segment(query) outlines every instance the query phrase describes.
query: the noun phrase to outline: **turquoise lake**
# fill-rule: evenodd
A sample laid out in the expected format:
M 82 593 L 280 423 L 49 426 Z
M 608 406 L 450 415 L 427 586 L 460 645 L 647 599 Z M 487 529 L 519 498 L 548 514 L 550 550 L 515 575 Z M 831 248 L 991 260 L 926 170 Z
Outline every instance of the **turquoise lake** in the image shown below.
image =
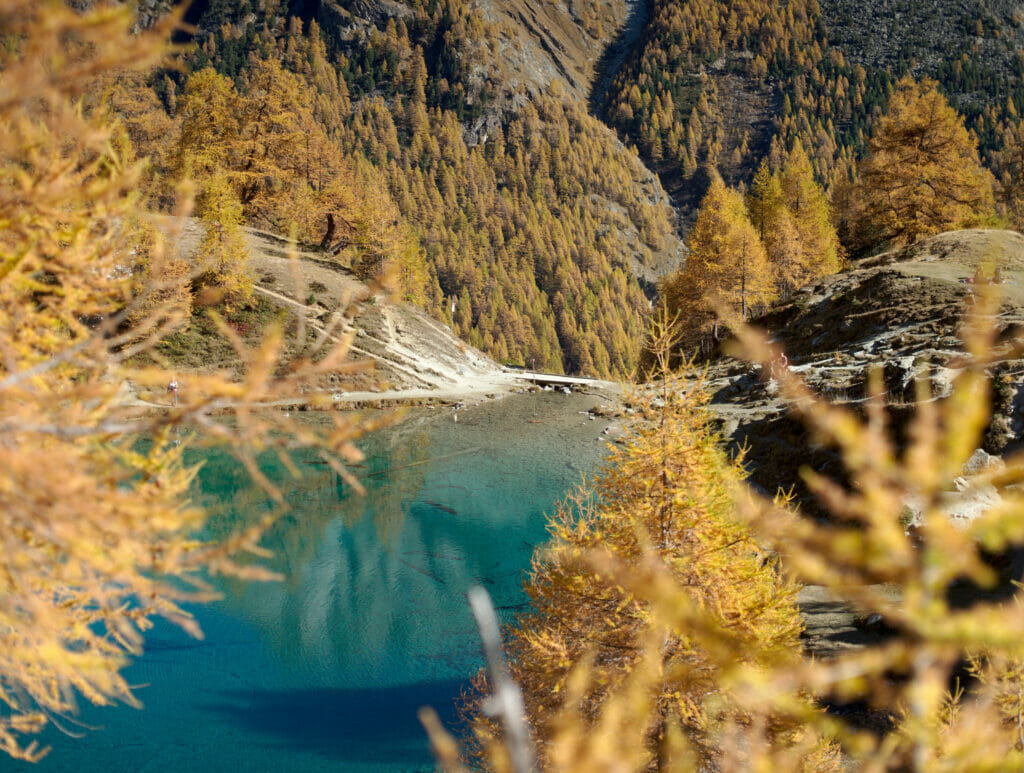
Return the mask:
M 580 415 L 596 398 L 544 393 L 506 398 L 460 411 L 457 423 L 449 409 L 419 410 L 395 427 L 375 433 L 360 443 L 368 458 L 354 471 L 369 491 L 359 498 L 328 469 L 309 462 L 302 480 L 292 481 L 277 465 L 268 463 L 265 471 L 285 488 L 291 508 L 262 543 L 275 554 L 266 564 L 285 577 L 278 583 L 217 582 L 224 600 L 193 610 L 206 636 L 198 641 L 161 622 L 147 639 L 146 653 L 125 672 L 145 708 L 83 706 L 79 717 L 58 719 L 65 732 L 47 730 L 41 740 L 53 750 L 38 766 L 0 761 L 3 770 L 176 772 L 183 771 L 429 771 L 435 769 L 415 711 L 432 705 L 450 728 L 456 726 L 455 699 L 483 662 L 464 593 L 473 583 L 486 586 L 504 620 L 523 607 L 522 577 L 534 547 L 546 540 L 545 515 L 607 452 L 600 435 L 607 423 Z M 268 511 L 270 506 L 240 468 L 224 454 L 206 452 L 197 495 L 214 513 L 210 528 L 227 531 Z

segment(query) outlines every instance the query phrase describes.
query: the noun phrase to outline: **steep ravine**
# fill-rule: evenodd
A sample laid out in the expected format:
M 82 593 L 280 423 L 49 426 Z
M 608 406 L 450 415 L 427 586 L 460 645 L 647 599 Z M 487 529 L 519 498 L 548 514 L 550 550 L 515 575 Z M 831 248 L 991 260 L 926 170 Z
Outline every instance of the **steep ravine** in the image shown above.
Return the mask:
M 608 96 L 614 80 L 624 65 L 641 44 L 644 32 L 653 11 L 653 0 L 626 0 L 627 14 L 625 23 L 607 46 L 594 66 L 594 78 L 590 87 L 589 108 L 592 115 L 607 126 L 612 133 L 620 137 L 625 153 L 625 143 L 618 130 L 607 121 Z M 681 267 L 687 253 L 682 231 L 683 220 L 680 215 L 678 191 L 673 191 L 667 187 L 661 170 L 655 169 L 644 159 L 640 158 L 639 163 L 652 179 L 660 183 L 657 187 L 664 199 L 658 198 L 671 208 L 677 248 L 666 251 L 656 263 L 645 266 L 634 260 L 634 272 L 650 301 L 656 300 L 658 280 Z
M 608 92 L 615 77 L 639 42 L 652 10 L 652 0 L 627 0 L 627 21 L 615 38 L 607 47 L 595 67 L 595 76 L 590 95 L 590 104 L 592 113 L 603 121 Z

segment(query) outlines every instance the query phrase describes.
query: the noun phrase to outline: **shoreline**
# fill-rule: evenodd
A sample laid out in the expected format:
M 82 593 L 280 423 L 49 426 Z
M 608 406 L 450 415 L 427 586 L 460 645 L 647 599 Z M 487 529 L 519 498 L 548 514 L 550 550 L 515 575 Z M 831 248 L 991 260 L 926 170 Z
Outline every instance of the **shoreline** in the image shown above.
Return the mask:
M 542 387 L 505 371 L 454 383 L 448 386 L 433 388 L 412 388 L 371 391 L 337 392 L 330 395 L 330 401 L 322 404 L 315 398 L 297 398 L 269 403 L 261 406 L 266 409 L 286 409 L 300 411 L 327 410 L 348 411 L 377 409 L 384 410 L 402 407 L 449 407 L 468 402 L 475 404 L 501 399 L 507 396 L 551 391 L 551 387 Z M 622 391 L 622 384 L 596 379 L 587 383 L 585 390 L 579 384 L 565 387 L 575 394 L 596 394 L 612 402 Z M 172 404 L 152 401 L 140 397 L 131 387 L 127 387 L 128 395 L 122 405 L 127 409 L 137 409 L 145 412 L 172 409 Z M 327 393 L 322 391 L 317 398 L 327 397 Z

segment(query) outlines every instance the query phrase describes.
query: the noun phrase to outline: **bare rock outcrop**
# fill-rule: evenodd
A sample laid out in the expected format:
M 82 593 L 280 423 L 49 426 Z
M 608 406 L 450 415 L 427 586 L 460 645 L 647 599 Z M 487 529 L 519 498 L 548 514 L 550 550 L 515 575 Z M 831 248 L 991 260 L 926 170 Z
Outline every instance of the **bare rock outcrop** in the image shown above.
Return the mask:
M 757 320 L 787 352 L 789 366 L 818 394 L 856 409 L 867 400 L 867 381 L 873 368 L 881 371 L 895 440 L 899 442 L 915 407 L 918 380 L 927 381 L 932 399 L 947 397 L 966 357 L 958 334 L 966 309 L 972 301 L 974 275 L 1001 269 L 1003 304 L 995 321 L 1002 341 L 1019 336 L 1024 329 L 1024 236 L 1007 231 L 971 230 L 942 234 L 912 247 L 876 256 L 801 290 Z M 709 374 L 713 408 L 724 434 L 735 447 L 745 445 L 754 482 L 768 492 L 796 485 L 798 494 L 804 493 L 798 471 L 807 466 L 842 480 L 843 466 L 834 450 L 815 444 L 801 421 L 793 417 L 772 381 L 753 366 L 722 355 L 711 362 Z M 993 365 L 993 416 L 977 464 L 1021 447 L 1024 439 L 1024 361 L 1011 356 Z M 975 493 L 954 497 L 964 503 Z

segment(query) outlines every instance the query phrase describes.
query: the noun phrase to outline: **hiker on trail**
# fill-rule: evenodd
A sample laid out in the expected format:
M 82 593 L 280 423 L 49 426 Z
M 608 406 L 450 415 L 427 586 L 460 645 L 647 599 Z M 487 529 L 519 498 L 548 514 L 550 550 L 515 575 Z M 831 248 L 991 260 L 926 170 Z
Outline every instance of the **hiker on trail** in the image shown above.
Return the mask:
M 770 380 L 778 381 L 780 374 L 788 370 L 788 359 L 785 353 L 780 353 L 778 357 L 769 364 L 768 371 Z
M 178 383 L 176 379 L 175 379 L 170 382 L 168 389 L 172 394 L 172 405 L 177 406 L 178 402 Z

